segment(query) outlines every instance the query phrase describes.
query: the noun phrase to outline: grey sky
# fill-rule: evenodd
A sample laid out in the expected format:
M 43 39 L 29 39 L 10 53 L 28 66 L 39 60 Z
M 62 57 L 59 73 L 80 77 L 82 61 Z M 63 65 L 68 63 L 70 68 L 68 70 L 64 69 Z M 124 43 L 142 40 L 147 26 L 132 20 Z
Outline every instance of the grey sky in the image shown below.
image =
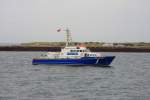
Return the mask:
M 85 41 L 120 42 L 150 42 L 150 0 L 0 0 L 0 42 L 21 42 L 44 41 L 64 41 L 64 36 L 65 38 L 64 32 L 56 32 L 57 28 L 61 27 L 62 28 L 69 27 L 72 33 L 74 41 Z

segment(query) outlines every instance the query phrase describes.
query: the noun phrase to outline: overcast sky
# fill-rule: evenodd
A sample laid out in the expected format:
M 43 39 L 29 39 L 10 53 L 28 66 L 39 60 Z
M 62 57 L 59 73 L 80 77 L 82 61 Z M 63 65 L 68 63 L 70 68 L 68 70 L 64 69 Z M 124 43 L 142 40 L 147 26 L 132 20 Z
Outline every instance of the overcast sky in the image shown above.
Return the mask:
M 11 43 L 22 42 L 47 41 L 64 41 L 65 37 L 64 32 L 56 32 L 57 28 L 65 28 L 67 27 L 72 31 L 73 41 L 87 41 L 110 42 L 150 42 L 150 0 L 0 0 L 0 42 L 7 42 Z

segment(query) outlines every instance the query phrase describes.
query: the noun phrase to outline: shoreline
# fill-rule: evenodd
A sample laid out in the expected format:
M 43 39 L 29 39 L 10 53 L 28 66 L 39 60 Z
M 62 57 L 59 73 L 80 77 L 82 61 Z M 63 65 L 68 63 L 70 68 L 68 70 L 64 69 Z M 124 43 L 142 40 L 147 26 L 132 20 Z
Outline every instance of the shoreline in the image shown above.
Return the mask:
M 60 51 L 62 47 L 58 46 L 53 47 L 55 46 L 0 46 L 0 51 L 49 51 L 56 52 Z M 141 52 L 146 53 L 150 53 L 150 48 L 138 48 L 124 47 L 88 47 L 87 45 L 87 49 L 88 48 L 93 52 L 139 52 L 139 53 Z

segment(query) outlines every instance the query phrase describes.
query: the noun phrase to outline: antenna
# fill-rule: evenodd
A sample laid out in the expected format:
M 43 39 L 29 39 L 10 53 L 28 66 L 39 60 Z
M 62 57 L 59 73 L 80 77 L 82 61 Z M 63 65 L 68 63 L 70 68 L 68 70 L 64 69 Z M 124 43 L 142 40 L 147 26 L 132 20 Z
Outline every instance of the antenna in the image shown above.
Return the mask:
M 66 46 L 70 45 L 72 41 L 72 39 L 71 34 L 69 29 L 68 28 L 64 31 L 66 31 Z

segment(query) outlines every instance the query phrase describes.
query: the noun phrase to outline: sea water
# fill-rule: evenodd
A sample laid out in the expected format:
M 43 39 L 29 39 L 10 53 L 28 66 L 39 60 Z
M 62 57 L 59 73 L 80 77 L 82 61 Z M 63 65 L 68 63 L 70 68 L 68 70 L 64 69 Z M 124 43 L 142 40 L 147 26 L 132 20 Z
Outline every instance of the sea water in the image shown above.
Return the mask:
M 150 98 L 150 53 L 109 53 L 111 52 L 101 54 L 106 55 L 112 55 L 117 56 L 113 62 L 110 67 L 105 67 L 83 66 L 62 66 L 58 65 L 54 66 L 50 65 L 32 65 L 32 58 L 41 54 L 44 52 L 0 52 L 0 100 L 149 100 Z

